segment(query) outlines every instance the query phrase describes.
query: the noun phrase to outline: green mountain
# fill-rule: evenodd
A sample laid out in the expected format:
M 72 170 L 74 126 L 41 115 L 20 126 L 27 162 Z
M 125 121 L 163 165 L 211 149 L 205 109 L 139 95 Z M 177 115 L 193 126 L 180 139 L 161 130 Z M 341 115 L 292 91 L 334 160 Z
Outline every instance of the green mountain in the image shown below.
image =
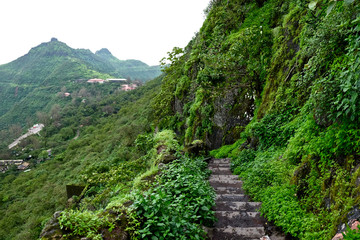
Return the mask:
M 159 66 L 150 66 L 138 60 L 119 60 L 111 54 L 110 50 L 103 48 L 94 54 L 99 57 L 103 60 L 109 65 L 116 69 L 111 73 L 116 76 L 119 75 L 127 78 L 143 80 L 149 80 L 154 78 L 160 75 L 161 71 Z
M 150 67 L 141 61 L 133 60 L 120 61 L 113 56 L 109 51 L 104 55 L 104 50 L 94 54 L 89 50 L 81 49 L 73 49 L 54 38 L 49 42 L 43 43 L 36 47 L 31 49 L 29 53 L 12 62 L 0 66 L 0 96 L 3 100 L 0 109 L 0 129 L 3 129 L 11 124 L 18 123 L 24 126 L 26 117 L 34 121 L 35 113 L 44 109 L 50 110 L 50 106 L 60 100 L 55 98 L 56 94 L 64 87 L 69 91 L 78 91 L 82 88 L 89 88 L 89 85 L 80 84 L 76 84 L 78 79 L 83 80 L 94 78 L 126 78 L 134 80 L 146 81 L 160 75 L 160 70 L 159 66 Z M 107 87 L 107 92 L 111 91 L 113 87 Z
M 20 172 L 12 169 L 0 177 L 0 239 L 36 239 L 42 231 L 42 239 L 66 238 L 71 239 L 89 238 L 94 239 L 206 239 L 203 227 L 213 225 L 214 193 L 207 183 L 204 157 L 231 158 L 231 170 L 242 178 L 244 188 L 254 201 L 262 202 L 261 211 L 266 218 L 286 233 L 290 239 L 321 240 L 331 239 L 351 221 L 360 220 L 360 169 L 359 89 L 360 83 L 360 2 L 352 0 L 339 1 L 321 0 L 314 1 L 272 0 L 212 0 L 205 11 L 206 19 L 202 27 L 185 48 L 174 48 L 167 58 L 164 75 L 131 92 L 113 92 L 83 103 L 80 97 L 52 108 L 42 116 L 48 122 L 41 136 L 35 136 L 13 151 L 21 158 L 32 155 L 30 172 Z M 65 190 L 66 184 L 85 186 L 84 190 L 67 200 Z M 117 62 L 107 49 L 95 53 L 99 58 L 106 59 L 115 66 Z M 349 230 L 344 239 L 359 239 L 359 232 Z M 49 158 L 46 152 L 50 147 L 53 155 Z M 52 218 L 54 211 L 63 211 Z

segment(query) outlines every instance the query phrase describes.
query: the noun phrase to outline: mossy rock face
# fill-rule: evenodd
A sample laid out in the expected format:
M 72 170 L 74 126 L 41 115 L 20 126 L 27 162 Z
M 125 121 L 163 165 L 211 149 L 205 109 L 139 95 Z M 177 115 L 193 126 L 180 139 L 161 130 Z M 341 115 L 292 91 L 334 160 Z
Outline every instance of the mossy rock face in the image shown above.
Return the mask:
M 48 222 L 43 229 L 40 235 L 40 239 L 43 240 L 54 240 L 63 239 L 62 237 L 64 233 L 62 231 L 59 224 L 58 217 L 59 217 L 61 212 L 59 211 L 60 212 L 55 212 L 53 216 Z
M 223 142 L 227 144 L 229 143 L 233 143 L 235 139 L 240 139 L 240 134 L 244 129 L 246 127 L 242 126 L 234 126 L 236 127 L 232 128 L 228 131 L 226 133 L 223 138 Z
M 337 232 L 342 232 L 346 231 L 347 226 L 351 226 L 354 221 L 359 221 L 360 219 L 360 210 L 359 206 L 355 206 L 346 214 L 347 215 L 342 217 L 342 222 L 338 225 L 337 230 Z
M 199 140 L 195 140 L 190 144 L 186 146 L 184 151 L 189 154 L 189 155 L 194 157 L 204 155 L 202 156 L 207 155 L 208 151 L 208 149 L 204 143 L 203 141 Z
M 108 213 L 114 216 L 112 217 L 117 217 L 116 225 L 114 229 L 111 232 L 107 229 L 105 229 L 101 230 L 101 233 L 104 240 L 129 240 L 130 238 L 129 234 L 125 229 L 127 228 L 128 224 L 128 218 L 125 212 L 123 211 L 119 214 L 111 211 Z M 124 205 L 129 205 L 130 202 L 129 202 Z
M 307 187 L 306 178 L 311 171 L 311 165 L 309 161 L 307 160 L 305 160 L 302 164 L 302 165 L 297 168 L 291 181 L 292 183 L 298 185 L 297 196 L 299 199 L 303 197 L 306 191 Z
M 213 126 L 211 134 L 206 134 L 204 138 L 205 138 L 204 142 L 205 142 L 207 146 L 211 149 L 215 149 L 221 146 L 222 144 L 222 140 L 224 132 L 223 131 L 220 127 L 214 126 Z
M 177 159 L 177 157 L 172 154 L 166 154 L 168 155 L 164 155 L 162 158 L 161 163 L 167 164 Z
M 126 232 L 120 227 L 115 227 L 110 233 L 107 229 L 102 232 L 103 239 L 106 240 L 129 240 L 130 238 L 127 232 Z
M 218 148 L 224 144 L 232 144 L 240 137 L 240 133 L 246 125 L 250 122 L 254 114 L 254 100 L 247 92 L 248 90 L 237 87 L 228 87 L 217 93 L 217 94 L 213 101 L 213 113 L 211 119 L 212 126 L 211 127 L 211 131 L 206 132 L 202 138 L 207 148 L 212 149 Z M 203 126 L 197 126 L 194 123 L 193 128 L 200 128 Z M 196 117 L 201 118 L 201 115 Z

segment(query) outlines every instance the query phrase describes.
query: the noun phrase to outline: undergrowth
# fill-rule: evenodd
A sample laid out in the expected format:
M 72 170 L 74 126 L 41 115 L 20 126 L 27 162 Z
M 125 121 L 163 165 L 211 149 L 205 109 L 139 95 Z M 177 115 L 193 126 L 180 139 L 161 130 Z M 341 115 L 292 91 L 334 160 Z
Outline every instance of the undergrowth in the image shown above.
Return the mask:
M 166 166 L 148 191 L 135 193 L 133 205 L 131 207 L 131 223 L 133 231 L 132 239 L 205 239 L 205 233 L 201 225 L 210 226 L 215 220 L 213 211 L 210 210 L 214 204 L 214 191 L 210 186 L 207 179 L 210 173 L 206 168 L 207 164 L 201 159 L 191 159 L 183 156 L 181 159 L 177 160 Z

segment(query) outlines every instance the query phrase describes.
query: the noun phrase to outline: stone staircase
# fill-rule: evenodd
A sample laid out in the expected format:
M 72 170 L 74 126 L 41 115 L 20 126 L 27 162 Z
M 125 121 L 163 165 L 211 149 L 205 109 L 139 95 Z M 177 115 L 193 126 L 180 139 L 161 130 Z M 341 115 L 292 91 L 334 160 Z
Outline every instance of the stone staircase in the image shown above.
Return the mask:
M 230 159 L 211 159 L 208 168 L 213 171 L 209 179 L 210 185 L 216 190 L 216 201 L 215 214 L 218 220 L 212 229 L 208 229 L 208 238 L 211 240 L 257 240 L 262 239 L 266 240 L 271 239 L 266 234 L 265 225 L 267 224 L 266 219 L 263 218 L 258 211 L 261 205 L 261 202 L 251 202 L 242 189 L 242 181 L 239 180 L 238 176 L 232 174 L 230 170 Z M 279 236 L 275 236 L 270 240 L 284 240 L 286 237 Z

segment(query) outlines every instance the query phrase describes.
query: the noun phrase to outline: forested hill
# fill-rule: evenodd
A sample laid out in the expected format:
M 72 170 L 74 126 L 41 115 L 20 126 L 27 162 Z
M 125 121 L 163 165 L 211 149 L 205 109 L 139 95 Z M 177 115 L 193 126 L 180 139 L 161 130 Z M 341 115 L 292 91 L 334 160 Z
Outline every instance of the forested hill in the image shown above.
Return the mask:
M 23 126 L 26 124 L 26 118 L 30 121 L 35 121 L 35 113 L 42 111 L 49 111 L 52 105 L 56 103 L 61 103 L 61 99 L 55 99 L 56 94 L 67 88 L 68 92 L 80 91 L 83 88 L 89 90 L 89 85 L 85 85 L 87 79 L 98 78 L 106 79 L 109 78 L 126 78 L 132 81 L 136 80 L 143 82 L 154 78 L 161 75 L 160 66 L 150 66 L 138 60 L 119 60 L 115 57 L 107 50 L 103 49 L 94 54 L 90 50 L 82 49 L 73 49 L 54 38 L 49 42 L 42 43 L 38 46 L 33 48 L 25 55 L 12 62 L 0 66 L 0 97 L 2 100 L 0 107 L 0 131 L 12 124 L 19 124 Z M 111 89 L 115 89 L 112 85 Z
M 152 79 L 160 74 L 160 67 L 151 67 L 141 61 L 135 60 L 119 60 L 111 54 L 109 50 L 105 49 L 99 50 L 95 54 L 86 49 L 72 49 L 64 43 L 59 41 L 55 37 L 49 42 L 42 43 L 38 46 L 33 48 L 25 55 L 12 62 L 0 66 L 1 82 L 10 82 L 16 84 L 23 84 L 28 83 L 48 85 L 55 82 L 61 84 L 67 80 L 75 80 L 87 77 L 93 77 L 85 70 L 90 70 L 95 71 L 99 74 L 107 74 L 119 78 L 127 78 L 140 80 L 144 81 Z
M 102 60 L 106 62 L 108 66 L 112 67 L 114 69 L 111 73 L 116 76 L 118 75 L 120 76 L 129 77 L 132 79 L 139 79 L 145 81 L 153 79 L 160 75 L 160 70 L 159 66 L 149 66 L 139 60 L 130 59 L 128 60 L 122 61 L 113 56 L 109 50 L 104 48 L 95 53 L 96 56 L 101 58 Z
M 304 1 L 277 1 L 213 0 L 206 11 L 207 17 L 201 29 L 184 49 L 175 48 L 167 60 L 171 62 L 155 105 L 155 116 L 159 116 L 157 123 L 163 128 L 170 128 L 177 132 L 186 145 L 201 139 L 210 149 L 222 147 L 212 152 L 213 157 L 232 157 L 232 169 L 244 180 L 244 187 L 254 200 L 263 202 L 261 211 L 272 221 L 294 236 L 303 239 L 332 239 L 341 224 L 354 220 L 359 220 L 359 212 L 360 140 L 359 118 L 360 102 L 360 2 L 355 0 L 336 1 L 326 0 Z
M 59 117 L 48 119 L 50 126 L 25 149 L 34 156 L 32 170 L 26 173 L 8 173 L 0 178 L 0 233 L 0 239 L 36 239 L 41 232 L 42 239 L 66 238 L 75 239 L 86 237 L 90 239 L 207 239 L 203 226 L 211 227 L 215 220 L 213 210 L 215 194 L 206 179 L 209 175 L 204 158 L 209 155 L 218 158 L 231 158 L 232 171 L 243 179 L 243 187 L 253 201 L 262 202 L 261 211 L 266 218 L 294 239 L 327 240 L 345 229 L 347 224 L 360 219 L 360 140 L 359 99 L 360 89 L 360 2 L 353 0 L 336 1 L 328 0 L 305 1 L 301 0 L 211 0 L 205 12 L 206 18 L 202 27 L 185 48 L 175 47 L 164 61 L 164 75 L 131 92 L 115 93 L 101 100 L 83 104 L 75 101 L 62 109 Z M 65 184 L 85 186 L 83 191 L 65 200 Z M 107 49 L 95 53 L 98 58 L 117 64 Z M 344 239 L 359 239 L 359 234 L 351 230 Z M 54 149 L 53 156 L 47 157 L 46 151 L 50 146 Z M 80 137 L 74 140 L 75 128 L 79 127 Z M 50 212 L 61 210 L 52 217 Z

